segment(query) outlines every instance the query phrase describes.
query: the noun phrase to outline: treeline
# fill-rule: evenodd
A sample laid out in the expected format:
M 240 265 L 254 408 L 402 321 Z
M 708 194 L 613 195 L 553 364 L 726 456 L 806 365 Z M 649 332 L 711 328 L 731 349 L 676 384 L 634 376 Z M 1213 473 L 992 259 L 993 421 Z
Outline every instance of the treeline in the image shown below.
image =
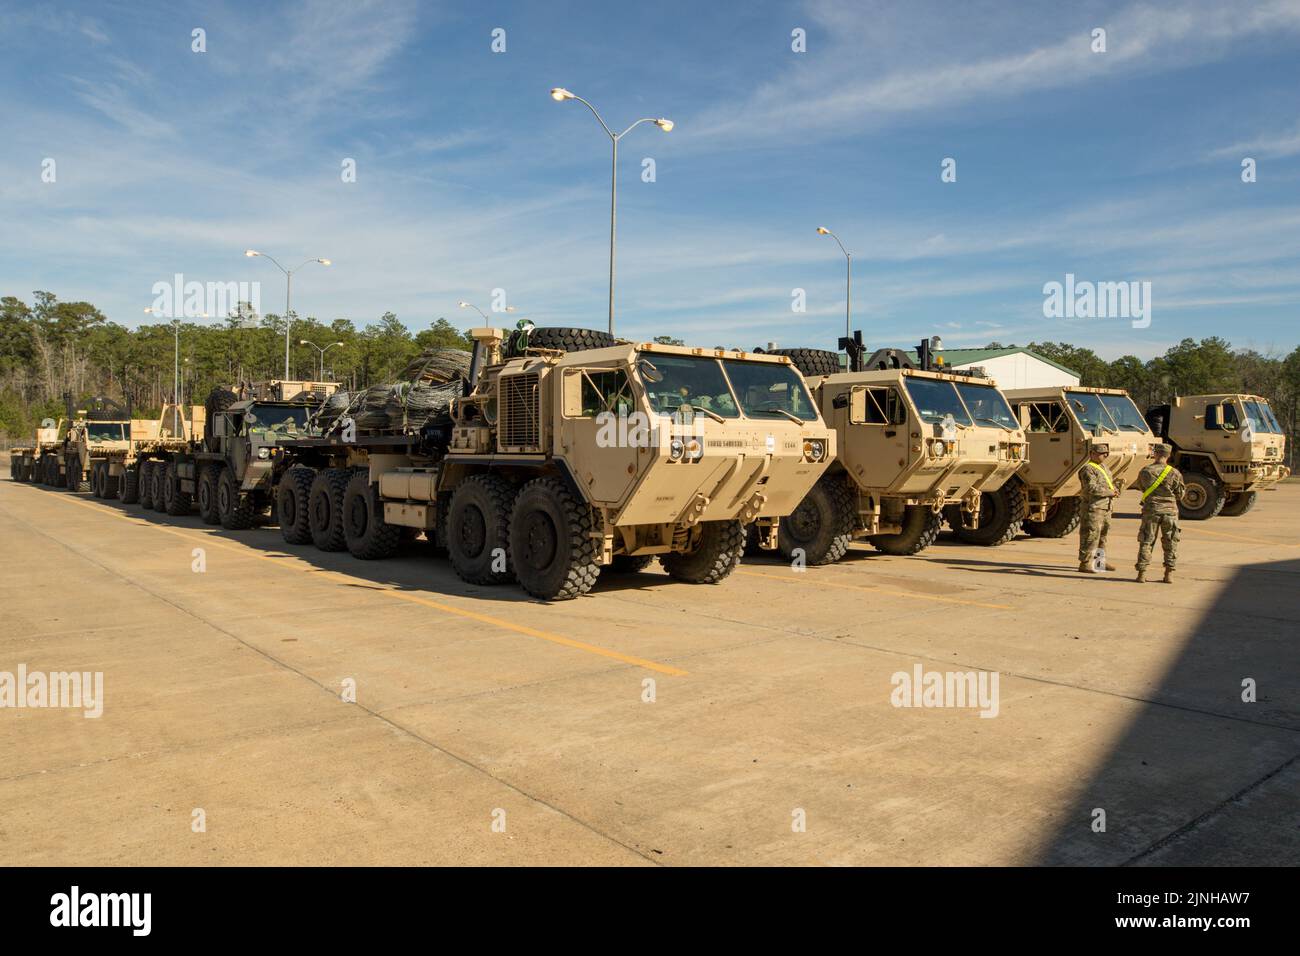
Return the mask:
M 102 396 L 131 407 L 133 417 L 150 417 L 173 399 L 175 335 L 171 322 L 147 324 L 131 330 L 109 320 L 88 302 L 62 302 L 49 292 L 37 291 L 31 305 L 14 296 L 0 297 L 0 442 L 29 438 L 42 418 L 63 416 L 66 395 L 77 401 L 90 396 Z M 472 348 L 466 334 L 442 318 L 414 335 L 390 312 L 361 328 L 346 318 L 324 324 L 313 318 L 292 318 L 290 364 L 293 379 L 314 380 L 320 376 L 320 352 L 302 341 L 329 348 L 324 357 L 325 377 L 354 389 L 393 379 L 422 349 L 429 347 Z M 223 320 L 181 320 L 179 331 L 181 401 L 199 404 L 214 386 L 284 377 L 284 320 L 269 313 L 254 320 L 235 314 Z

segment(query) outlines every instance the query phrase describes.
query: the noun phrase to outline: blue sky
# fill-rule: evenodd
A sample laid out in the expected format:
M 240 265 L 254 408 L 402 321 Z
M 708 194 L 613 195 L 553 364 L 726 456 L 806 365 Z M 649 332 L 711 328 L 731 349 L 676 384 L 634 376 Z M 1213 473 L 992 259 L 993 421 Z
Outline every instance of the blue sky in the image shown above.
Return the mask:
M 462 297 L 486 307 L 493 288 L 538 324 L 605 326 L 610 143 L 581 104 L 552 102 L 546 92 L 558 84 L 589 98 L 616 129 L 646 115 L 673 118 L 673 132 L 640 126 L 620 146 L 618 332 L 632 338 L 671 333 L 697 345 L 833 345 L 843 326 L 843 257 L 814 227 L 832 227 L 854 254 L 854 319 L 872 345 L 904 345 L 937 331 L 949 346 L 1051 339 L 1149 358 L 1185 337 L 1221 334 L 1237 345 L 1288 352 L 1300 339 L 1300 0 L 1162 3 L 433 3 L 326 0 L 302 3 L 38 3 L 0 1 L 0 210 L 0 293 L 29 298 L 34 288 L 96 303 L 116 322 L 138 325 L 158 280 L 262 281 L 262 309 L 281 312 L 284 279 L 267 263 L 241 256 L 250 245 L 289 263 L 319 255 L 334 261 L 295 278 L 295 311 L 365 324 L 390 309 L 415 331 L 441 316 L 468 327 Z M 1127 319 L 1044 319 L 1042 286 L 1069 273 L 1091 281 L 1151 281 L 1154 301 L 1150 328 L 1135 330 Z M 1258 182 L 1241 182 L 1240 160 L 1257 159 Z M 1107 53 L 1090 51 L 1092 28 L 1107 29 Z M 957 160 L 957 182 L 940 182 L 943 158 Z M 807 53 L 791 52 L 792 29 L 807 30 Z M 640 181 L 642 158 L 656 159 L 657 182 Z M 806 289 L 807 312 L 791 312 L 792 289 Z M 40 181 L 44 158 L 57 161 L 57 183 Z M 206 30 L 207 53 L 191 52 L 193 28 Z M 341 182 L 343 159 L 357 160 L 357 182 Z M 491 52 L 492 31 L 506 30 L 506 53 Z

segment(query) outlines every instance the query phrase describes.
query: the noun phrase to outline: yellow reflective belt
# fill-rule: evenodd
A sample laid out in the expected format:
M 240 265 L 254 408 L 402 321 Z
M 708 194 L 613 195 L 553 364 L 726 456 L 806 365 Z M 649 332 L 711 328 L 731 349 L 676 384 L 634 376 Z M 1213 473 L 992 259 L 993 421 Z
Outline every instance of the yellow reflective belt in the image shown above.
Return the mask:
M 1114 485 L 1110 475 L 1104 467 L 1096 463 L 1091 461 L 1087 463 L 1101 472 L 1105 478 L 1108 485 L 1113 492 L 1114 489 Z
M 1171 465 L 1166 465 L 1158 477 L 1150 487 L 1146 489 L 1141 498 L 1143 502 L 1158 488 L 1165 479 L 1169 473 L 1173 470 Z

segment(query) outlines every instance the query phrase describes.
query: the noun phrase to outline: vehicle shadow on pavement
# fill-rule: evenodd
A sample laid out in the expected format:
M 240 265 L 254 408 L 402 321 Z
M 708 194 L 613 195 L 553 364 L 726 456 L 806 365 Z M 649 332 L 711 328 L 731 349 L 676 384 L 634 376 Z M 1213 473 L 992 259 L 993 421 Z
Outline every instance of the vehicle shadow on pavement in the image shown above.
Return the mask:
M 195 512 L 179 517 L 126 504 L 116 499 L 98 499 L 89 494 L 77 493 L 75 497 L 153 524 L 256 547 L 260 557 L 288 556 L 307 562 L 316 569 L 338 573 L 358 579 L 351 587 L 364 588 L 380 587 L 425 592 L 435 595 L 480 599 L 509 603 L 563 605 L 566 601 L 550 602 L 533 598 L 512 582 L 495 585 L 475 585 L 464 582 L 455 573 L 444 552 L 423 539 L 403 543 L 394 557 L 378 560 L 359 560 L 346 551 L 325 552 L 311 544 L 295 545 L 285 542 L 276 524 L 264 523 L 248 530 L 232 531 L 204 523 Z M 653 565 L 641 573 L 619 572 L 604 568 L 590 594 L 629 590 L 651 591 L 664 587 L 693 587 L 673 579 Z M 49 489 L 52 493 L 69 494 L 65 491 Z
M 976 573 L 994 573 L 1027 576 L 1060 578 L 1072 580 L 1108 581 L 1134 583 L 1134 571 L 1117 564 L 1117 571 L 1092 574 L 1080 573 L 1075 566 L 1049 565 L 1036 565 L 1020 563 L 1008 563 L 967 559 L 934 557 L 928 559 L 928 563 L 958 567 Z
M 1036 863 L 1052 865 L 1295 865 L 1300 863 L 1300 678 L 1296 638 L 1300 631 L 1300 559 L 1244 566 L 1225 583 L 1158 680 L 1140 696 L 1142 707 L 1064 809 L 1057 829 L 1039 849 Z M 1159 607 L 1152 607 L 1151 616 L 1133 623 L 1134 640 L 1144 640 L 1159 620 Z M 1099 810 L 1105 812 L 1105 832 L 1095 830 Z M 1168 589 L 1147 585 L 1157 601 Z M 1076 718 L 1087 723 L 1091 716 L 1085 710 Z

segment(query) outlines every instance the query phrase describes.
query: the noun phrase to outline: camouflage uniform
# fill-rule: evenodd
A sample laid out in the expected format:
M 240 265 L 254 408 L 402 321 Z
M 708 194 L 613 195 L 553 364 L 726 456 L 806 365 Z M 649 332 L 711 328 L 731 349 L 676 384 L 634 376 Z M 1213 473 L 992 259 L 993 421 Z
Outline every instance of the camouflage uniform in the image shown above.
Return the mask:
M 1113 504 L 1112 480 L 1108 482 L 1108 472 L 1103 472 L 1104 466 L 1094 467 L 1090 460 L 1080 471 L 1080 530 L 1079 560 L 1080 564 L 1091 561 L 1095 552 L 1106 548 Z
M 1162 482 L 1143 502 L 1140 528 L 1138 537 L 1139 547 L 1136 568 L 1139 572 L 1144 571 L 1149 564 L 1156 540 L 1159 535 L 1164 556 L 1164 567 L 1171 571 L 1176 568 L 1177 546 L 1180 534 L 1178 519 L 1178 503 L 1185 489 L 1185 484 L 1180 472 L 1172 467 Z M 1156 482 L 1166 465 L 1154 463 L 1142 468 L 1136 485 L 1144 492 Z

